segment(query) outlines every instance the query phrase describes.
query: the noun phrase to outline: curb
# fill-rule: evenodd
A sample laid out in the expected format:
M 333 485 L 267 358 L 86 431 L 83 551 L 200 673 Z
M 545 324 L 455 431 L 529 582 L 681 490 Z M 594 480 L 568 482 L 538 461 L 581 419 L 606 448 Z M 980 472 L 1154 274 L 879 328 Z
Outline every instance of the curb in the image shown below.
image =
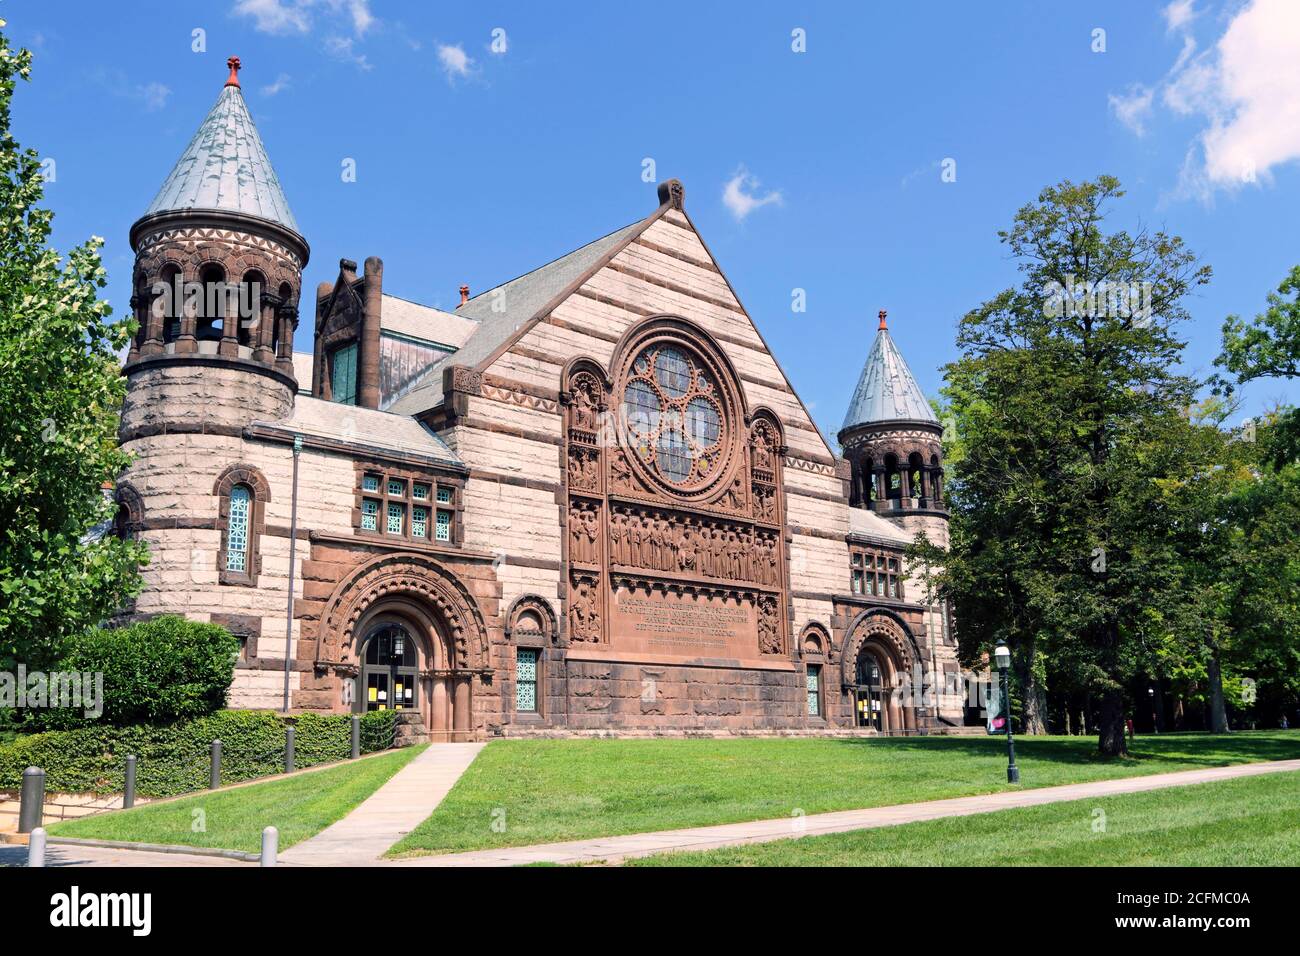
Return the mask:
M 244 862 L 260 862 L 260 854 L 243 851 L 174 845 L 139 843 L 82 838 L 50 837 L 46 840 L 49 845 L 67 845 L 182 855 L 216 857 L 232 859 Z

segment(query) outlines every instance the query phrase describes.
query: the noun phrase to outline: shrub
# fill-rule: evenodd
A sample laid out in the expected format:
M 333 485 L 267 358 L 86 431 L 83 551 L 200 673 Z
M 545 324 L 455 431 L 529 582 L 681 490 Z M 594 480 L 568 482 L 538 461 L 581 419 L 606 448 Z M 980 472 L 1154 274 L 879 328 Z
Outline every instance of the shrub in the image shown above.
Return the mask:
M 139 724 L 163 724 L 198 718 L 219 711 L 226 703 L 239 646 L 237 639 L 222 627 L 174 616 L 161 616 L 119 628 L 95 628 L 73 639 L 58 671 L 103 674 L 102 714 L 97 718 L 87 718 L 82 709 L 28 709 L 23 714 L 28 726 L 52 729 L 105 725 L 123 727 Z
M 0 790 L 18 790 L 24 768 L 34 765 L 45 770 L 47 791 L 113 793 L 123 790 L 126 755 L 137 755 L 137 791 L 143 796 L 168 796 L 206 788 L 209 781 L 211 740 L 222 740 L 222 783 L 229 783 L 280 773 L 283 769 L 286 719 L 269 711 L 223 711 L 200 719 L 166 726 L 92 727 L 25 735 L 0 746 Z M 304 767 L 346 759 L 350 754 L 350 715 L 302 715 L 295 719 L 295 767 Z M 361 747 L 363 754 L 385 749 L 392 745 L 396 711 L 372 712 L 361 716 Z

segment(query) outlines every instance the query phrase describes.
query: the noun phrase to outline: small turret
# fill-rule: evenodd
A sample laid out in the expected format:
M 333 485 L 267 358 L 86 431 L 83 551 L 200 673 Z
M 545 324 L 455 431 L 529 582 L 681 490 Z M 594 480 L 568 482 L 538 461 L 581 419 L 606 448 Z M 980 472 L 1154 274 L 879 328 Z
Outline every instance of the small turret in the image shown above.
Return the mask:
M 942 427 L 888 331 L 886 311 L 881 310 L 876 338 L 869 352 L 838 437 L 845 457 L 851 464 L 850 506 L 871 509 L 913 531 L 925 530 L 946 543 L 947 511 L 943 501 Z
M 310 250 L 296 223 L 247 108 L 238 79 L 239 57 L 227 60 L 231 72 L 216 101 L 143 215 L 132 227 L 129 238 L 136 257 L 131 304 L 139 324 L 124 370 L 130 381 L 122 422 L 123 441 L 142 429 L 174 423 L 239 426 L 255 419 L 276 419 L 288 413 L 297 389 L 292 364 L 293 336 L 297 323 L 302 270 Z

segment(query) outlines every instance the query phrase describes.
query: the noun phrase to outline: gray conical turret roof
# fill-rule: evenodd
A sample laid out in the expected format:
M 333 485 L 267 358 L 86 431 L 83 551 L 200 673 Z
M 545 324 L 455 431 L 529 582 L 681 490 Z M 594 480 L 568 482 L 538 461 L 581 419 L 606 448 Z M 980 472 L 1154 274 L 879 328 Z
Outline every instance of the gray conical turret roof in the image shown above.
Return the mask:
M 237 213 L 262 218 L 301 235 L 249 112 L 233 72 L 232 76 L 144 214 L 148 216 L 165 212 L 198 210 Z
M 847 412 L 841 431 L 857 426 L 893 421 L 940 423 L 889 333 L 882 312 L 879 330 L 866 360 Z

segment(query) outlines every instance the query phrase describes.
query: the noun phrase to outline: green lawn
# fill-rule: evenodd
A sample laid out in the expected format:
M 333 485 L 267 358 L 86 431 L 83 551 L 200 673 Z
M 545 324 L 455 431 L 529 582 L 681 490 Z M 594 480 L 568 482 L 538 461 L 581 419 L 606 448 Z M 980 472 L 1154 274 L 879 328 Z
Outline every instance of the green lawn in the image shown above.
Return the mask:
M 654 866 L 1092 866 L 1300 866 L 1300 773 L 1281 773 L 1251 778 L 988 813 L 978 815 L 694 853 L 677 853 L 627 861 L 627 865 Z
M 263 827 L 277 826 L 281 850 L 314 835 L 346 815 L 425 748 L 410 747 L 318 771 L 303 772 L 283 779 L 231 789 L 205 792 L 180 799 L 53 824 L 47 828 L 50 835 L 241 850 L 259 852 Z
M 582 740 L 510 740 L 493 742 L 485 748 L 436 811 L 390 850 L 390 854 L 443 852 L 538 843 L 789 816 L 797 809 L 809 814 L 1006 790 L 1004 740 L 984 737 L 922 737 L 918 738 L 835 738 Z M 1137 738 L 1130 759 L 1104 760 L 1095 756 L 1096 738 L 1042 737 L 1017 741 L 1022 786 L 1034 787 L 1264 760 L 1300 758 L 1300 730 L 1225 735 L 1181 734 Z

